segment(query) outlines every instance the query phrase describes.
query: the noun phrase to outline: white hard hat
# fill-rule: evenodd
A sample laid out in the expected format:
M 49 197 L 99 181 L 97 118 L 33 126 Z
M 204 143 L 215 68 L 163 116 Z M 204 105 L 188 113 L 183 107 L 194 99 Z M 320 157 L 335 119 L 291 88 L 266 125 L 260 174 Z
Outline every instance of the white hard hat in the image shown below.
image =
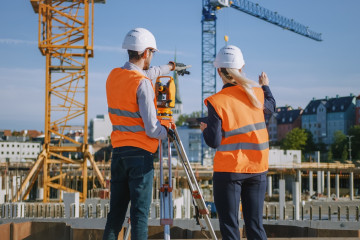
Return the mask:
M 147 48 L 151 48 L 155 50 L 155 51 L 159 51 L 158 50 L 156 46 L 156 41 L 154 36 L 151 32 L 144 28 L 136 28 L 134 29 L 129 31 L 125 37 L 124 42 L 123 40 L 122 48 L 124 49 L 141 52 L 145 51 Z
M 237 47 L 232 45 L 228 45 L 222 48 L 221 48 L 217 55 L 213 65 L 217 68 L 230 68 L 241 69 L 245 64 L 241 50 Z

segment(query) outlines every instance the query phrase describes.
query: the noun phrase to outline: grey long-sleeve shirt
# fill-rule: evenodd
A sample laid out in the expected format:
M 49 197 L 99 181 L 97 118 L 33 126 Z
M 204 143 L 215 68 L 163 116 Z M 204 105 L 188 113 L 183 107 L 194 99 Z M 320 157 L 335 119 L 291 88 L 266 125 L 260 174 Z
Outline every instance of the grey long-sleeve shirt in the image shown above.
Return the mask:
M 155 96 L 153 88 L 149 80 L 145 78 L 141 80 L 141 81 L 137 90 L 137 99 L 139 107 L 140 114 L 144 123 L 145 131 L 147 135 L 152 138 L 161 139 L 165 139 L 167 136 L 167 132 L 166 128 L 161 125 L 157 118 L 156 110 L 154 104 L 154 100 Z M 135 70 L 152 80 L 154 80 L 159 76 L 169 74 L 170 70 L 168 65 L 156 66 L 152 67 L 147 70 L 143 70 L 134 64 L 126 62 L 122 68 L 129 70 Z

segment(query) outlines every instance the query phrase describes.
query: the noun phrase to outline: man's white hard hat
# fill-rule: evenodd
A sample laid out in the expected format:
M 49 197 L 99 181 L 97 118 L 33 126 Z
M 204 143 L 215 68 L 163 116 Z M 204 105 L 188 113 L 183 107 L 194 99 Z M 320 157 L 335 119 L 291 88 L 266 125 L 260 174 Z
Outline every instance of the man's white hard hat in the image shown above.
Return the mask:
M 233 45 L 227 45 L 220 49 L 218 53 L 214 62 L 214 66 L 217 68 L 230 68 L 241 69 L 245 64 L 245 62 L 241 50 L 237 47 Z
M 125 37 L 124 42 L 123 40 L 122 48 L 124 49 L 141 52 L 145 51 L 148 48 L 155 49 L 153 50 L 158 51 L 157 47 L 156 46 L 156 41 L 154 36 L 151 32 L 144 28 L 136 28 L 131 30 L 130 30 Z

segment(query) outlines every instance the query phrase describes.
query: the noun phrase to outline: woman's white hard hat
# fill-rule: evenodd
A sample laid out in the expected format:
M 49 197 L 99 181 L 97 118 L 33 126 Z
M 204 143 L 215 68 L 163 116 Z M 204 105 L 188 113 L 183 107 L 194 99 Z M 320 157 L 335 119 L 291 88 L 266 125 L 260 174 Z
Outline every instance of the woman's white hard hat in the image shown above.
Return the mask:
M 156 46 L 156 41 L 154 36 L 151 32 L 144 28 L 137 28 L 130 30 L 126 35 L 121 48 L 134 51 L 143 52 L 148 48 L 155 49 L 153 50 L 158 51 L 158 50 Z
M 214 66 L 217 68 L 230 68 L 241 69 L 245 64 L 245 62 L 241 50 L 237 47 L 233 45 L 227 45 L 220 49 L 218 53 L 214 62 Z

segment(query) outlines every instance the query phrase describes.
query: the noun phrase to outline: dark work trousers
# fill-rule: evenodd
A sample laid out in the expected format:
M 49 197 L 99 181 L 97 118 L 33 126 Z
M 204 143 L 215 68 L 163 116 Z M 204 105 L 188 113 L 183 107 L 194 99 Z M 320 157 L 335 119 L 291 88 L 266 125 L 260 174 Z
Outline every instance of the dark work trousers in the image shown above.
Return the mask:
M 146 240 L 148 232 L 148 217 L 152 194 L 152 186 L 154 173 L 153 160 L 153 154 L 145 150 L 134 147 L 119 147 L 113 149 L 113 152 L 111 166 L 111 181 L 110 204 L 110 211 L 108 215 L 103 238 L 104 240 L 107 239 L 116 240 L 122 227 L 130 200 L 131 203 L 130 213 L 131 223 L 131 238 L 138 240 Z
M 252 240 L 265 240 L 267 239 L 265 231 L 263 227 L 262 215 L 266 189 L 266 173 L 258 174 L 247 174 L 225 173 L 219 173 L 215 172 L 213 177 L 214 199 L 216 209 L 219 217 L 220 229 L 223 240 L 240 240 L 239 223 L 238 219 L 240 199 L 242 204 L 247 239 Z

